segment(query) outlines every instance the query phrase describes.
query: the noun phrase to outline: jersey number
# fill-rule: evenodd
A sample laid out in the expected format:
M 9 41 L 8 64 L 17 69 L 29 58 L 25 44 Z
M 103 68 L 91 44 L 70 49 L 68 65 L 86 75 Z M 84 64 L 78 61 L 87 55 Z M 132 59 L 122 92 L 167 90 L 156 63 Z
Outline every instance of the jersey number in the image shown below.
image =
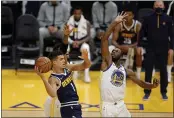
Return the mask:
M 131 39 L 129 38 L 123 38 L 125 39 L 124 42 L 126 44 L 131 44 Z
M 74 91 L 76 91 L 74 86 L 71 82 L 71 85 Z

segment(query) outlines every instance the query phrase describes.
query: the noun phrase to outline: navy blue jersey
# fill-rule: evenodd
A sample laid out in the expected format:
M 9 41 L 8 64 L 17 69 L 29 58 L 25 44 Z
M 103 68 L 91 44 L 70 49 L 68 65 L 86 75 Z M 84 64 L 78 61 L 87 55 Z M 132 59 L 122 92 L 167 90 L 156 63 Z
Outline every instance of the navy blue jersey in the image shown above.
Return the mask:
M 52 72 L 51 77 L 55 77 L 61 81 L 61 86 L 57 91 L 57 95 L 60 102 L 60 103 L 64 103 L 68 102 L 77 101 L 79 100 L 79 97 L 78 97 L 75 85 L 73 81 L 72 75 L 73 73 L 69 71 L 67 70 L 69 69 L 64 69 L 64 73 L 60 74 L 57 74 L 53 73 Z

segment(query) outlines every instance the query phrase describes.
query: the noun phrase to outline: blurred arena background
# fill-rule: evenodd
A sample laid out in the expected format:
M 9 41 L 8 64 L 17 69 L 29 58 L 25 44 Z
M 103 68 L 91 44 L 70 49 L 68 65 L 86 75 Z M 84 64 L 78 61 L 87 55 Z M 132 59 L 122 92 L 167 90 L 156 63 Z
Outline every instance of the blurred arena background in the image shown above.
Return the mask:
M 47 96 L 43 83 L 35 73 L 33 69 L 34 69 L 35 59 L 42 55 L 47 56 L 52 51 L 55 44 L 61 43 L 60 39 L 56 37 L 50 35 L 43 39 L 44 44 L 40 47 L 39 43 L 40 31 L 39 33 L 40 22 L 38 19 L 39 12 L 41 5 L 49 1 L 7 1 L 3 0 L 5 1 L 1 1 L 1 48 L 2 80 L 2 117 L 44 117 L 43 106 Z M 160 87 L 152 91 L 151 99 L 147 101 L 143 101 L 142 98 L 144 94 L 142 89 L 138 86 L 132 83 L 132 81 L 127 80 L 127 84 L 125 102 L 133 117 L 173 117 L 173 68 L 172 71 L 172 79 L 167 88 L 168 92 L 167 94 L 169 98 L 166 102 L 162 100 L 160 94 Z M 74 80 L 77 87 L 77 89 L 80 99 L 80 103 L 82 104 L 83 116 L 88 117 L 99 117 L 100 115 L 99 109 L 100 97 L 99 87 L 100 71 L 101 60 L 100 41 L 95 38 L 97 36 L 93 36 L 88 43 L 90 48 L 90 54 L 92 62 L 92 65 L 90 69 L 90 75 L 91 81 L 87 83 L 83 79 L 83 72 L 78 72 L 79 76 Z M 125 6 L 130 5 L 132 6 L 135 15 L 134 19 L 141 21 L 143 16 L 145 16 L 152 10 L 154 1 L 113 1 L 117 14 L 122 11 Z M 61 5 L 67 9 L 67 17 L 62 24 L 66 23 L 69 18 L 73 13 L 73 8 L 80 7 L 82 8 L 84 17 L 88 20 L 92 28 L 94 27 L 92 15 L 92 7 L 96 1 L 73 1 L 66 0 L 62 1 L 59 1 Z M 77 57 L 80 55 L 80 51 L 74 50 L 69 53 L 70 61 L 78 62 L 79 61 Z M 169 7 L 172 1 L 164 1 L 165 5 L 165 13 L 170 12 L 169 15 L 173 17 L 174 13 L 173 9 L 169 10 Z M 142 66 L 141 79 L 144 80 L 144 60 Z M 155 76 L 160 78 L 157 64 Z M 144 39 L 143 46 L 145 47 L 147 42 Z M 136 72 L 136 67 L 135 63 L 133 68 Z M 146 53 L 143 54 L 144 58 L 146 58 Z M 48 78 L 50 73 L 46 73 Z M 43 50 L 40 52 L 41 47 Z

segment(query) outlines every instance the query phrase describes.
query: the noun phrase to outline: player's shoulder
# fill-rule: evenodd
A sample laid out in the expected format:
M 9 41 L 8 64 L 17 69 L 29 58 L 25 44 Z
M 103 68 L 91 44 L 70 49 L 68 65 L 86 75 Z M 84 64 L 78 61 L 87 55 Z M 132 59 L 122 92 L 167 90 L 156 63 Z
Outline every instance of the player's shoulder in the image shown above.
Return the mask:
M 141 26 L 141 22 L 137 20 L 135 20 L 137 24 L 137 25 Z

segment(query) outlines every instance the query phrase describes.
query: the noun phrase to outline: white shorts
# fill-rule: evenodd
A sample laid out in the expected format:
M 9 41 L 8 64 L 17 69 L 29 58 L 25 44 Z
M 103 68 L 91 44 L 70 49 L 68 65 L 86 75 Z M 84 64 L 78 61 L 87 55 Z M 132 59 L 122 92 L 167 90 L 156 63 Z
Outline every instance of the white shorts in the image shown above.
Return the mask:
M 57 97 L 53 98 L 49 96 L 48 96 L 44 104 L 44 112 L 46 117 L 60 117 L 60 103 Z
M 131 117 L 131 115 L 126 106 L 124 103 L 124 101 L 120 101 L 118 102 L 116 103 L 118 104 L 107 102 L 102 102 L 101 112 L 101 116 L 104 117 Z

